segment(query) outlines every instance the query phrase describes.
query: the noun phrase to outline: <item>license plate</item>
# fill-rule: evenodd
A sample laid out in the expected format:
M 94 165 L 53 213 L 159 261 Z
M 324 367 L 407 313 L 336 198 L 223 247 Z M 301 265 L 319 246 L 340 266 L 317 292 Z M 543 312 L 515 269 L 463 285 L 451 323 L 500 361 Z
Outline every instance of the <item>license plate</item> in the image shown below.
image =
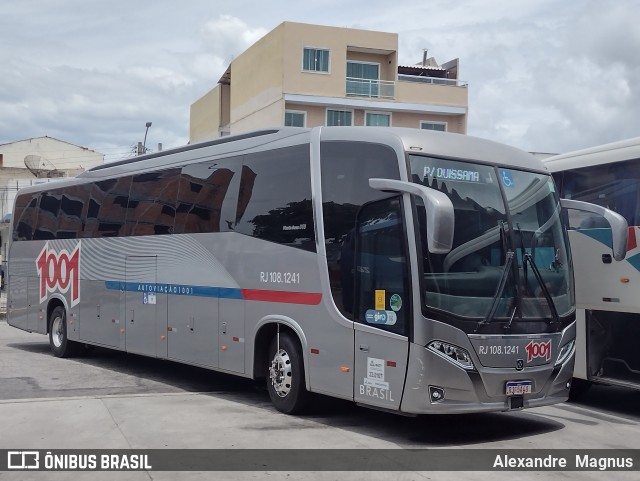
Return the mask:
M 532 381 L 518 381 L 516 382 L 506 382 L 506 396 L 527 394 L 532 392 Z

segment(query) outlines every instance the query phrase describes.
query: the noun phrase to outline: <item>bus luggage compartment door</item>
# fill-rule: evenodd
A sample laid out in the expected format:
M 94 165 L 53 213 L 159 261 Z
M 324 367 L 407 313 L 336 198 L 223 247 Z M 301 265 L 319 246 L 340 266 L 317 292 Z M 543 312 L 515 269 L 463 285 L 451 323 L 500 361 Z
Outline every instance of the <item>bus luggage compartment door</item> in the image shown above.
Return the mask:
M 214 297 L 196 297 L 188 295 L 175 295 L 169 296 L 168 303 L 167 354 L 169 359 L 174 359 L 189 362 L 214 368 L 218 366 L 218 299 Z
M 158 328 L 161 324 L 157 318 L 159 297 L 156 292 L 157 282 L 157 256 L 127 256 L 125 262 L 125 275 L 127 287 L 125 301 L 126 348 L 127 352 L 152 356 L 157 356 L 157 341 L 160 335 L 166 336 L 166 317 L 164 321 L 165 328 L 159 332 Z

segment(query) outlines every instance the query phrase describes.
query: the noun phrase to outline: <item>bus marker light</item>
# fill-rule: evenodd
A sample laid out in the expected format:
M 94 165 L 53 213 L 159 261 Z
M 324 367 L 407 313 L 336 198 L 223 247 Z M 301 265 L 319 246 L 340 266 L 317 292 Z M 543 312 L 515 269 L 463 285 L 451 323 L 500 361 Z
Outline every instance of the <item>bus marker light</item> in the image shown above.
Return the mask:
M 620 282 L 625 283 L 629 283 L 630 281 L 630 279 L 628 278 L 622 278 L 621 277 Z
M 226 351 L 227 350 L 227 346 L 223 345 L 221 347 L 220 345 L 220 349 L 223 351 Z
M 233 342 L 239 342 L 239 337 L 234 337 L 232 338 Z
M 389 367 L 396 367 L 397 365 L 395 361 L 386 361 L 386 365 Z
M 341 366 L 340 369 L 341 372 L 349 372 L 350 370 L 350 368 L 346 366 Z
M 124 334 L 125 333 L 125 329 L 123 328 L 121 328 L 120 331 L 120 333 Z
M 311 348 L 311 351 L 310 349 L 311 354 L 318 354 L 320 353 L 319 349 L 315 348 Z
M 165 340 L 166 338 L 166 336 L 165 335 L 161 335 L 160 338 L 160 340 Z

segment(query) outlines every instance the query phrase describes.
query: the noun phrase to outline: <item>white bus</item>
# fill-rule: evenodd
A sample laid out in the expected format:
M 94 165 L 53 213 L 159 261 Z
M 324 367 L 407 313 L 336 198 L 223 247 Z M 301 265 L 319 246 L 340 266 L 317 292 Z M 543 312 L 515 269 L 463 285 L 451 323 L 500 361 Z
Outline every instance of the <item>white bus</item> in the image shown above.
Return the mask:
M 627 253 L 625 262 L 612 261 L 608 248 L 611 243 L 611 232 L 603 218 L 569 210 L 570 239 L 575 265 L 577 312 L 577 347 L 575 377 L 583 382 L 574 382 L 575 395 L 583 394 L 592 382 L 640 389 L 640 350 L 636 344 L 640 341 L 640 248 L 638 244 L 640 237 L 640 153 L 640 137 L 547 158 L 545 162 L 555 179 L 562 197 L 594 203 L 615 211 L 625 218 L 629 226 Z
M 8 322 L 16 328 L 49 335 L 52 352 L 61 358 L 76 353 L 82 344 L 96 345 L 185 363 L 265 381 L 271 398 L 278 410 L 291 414 L 303 410 L 311 392 L 348 399 L 367 406 L 406 414 L 500 411 L 545 405 L 567 400 L 574 365 L 575 302 L 571 259 L 557 191 L 542 162 L 519 150 L 467 136 L 410 129 L 333 127 L 308 129 L 286 128 L 254 132 L 95 167 L 73 179 L 21 190 L 15 201 L 8 278 Z M 616 235 L 628 232 L 612 212 Z

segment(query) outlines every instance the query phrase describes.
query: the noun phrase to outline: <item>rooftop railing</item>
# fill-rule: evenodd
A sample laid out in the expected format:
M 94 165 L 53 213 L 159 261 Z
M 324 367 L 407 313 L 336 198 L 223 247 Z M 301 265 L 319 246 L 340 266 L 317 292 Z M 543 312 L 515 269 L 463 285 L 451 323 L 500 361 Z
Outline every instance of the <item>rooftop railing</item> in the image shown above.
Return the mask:
M 451 79 L 432 77 L 419 76 L 402 74 L 398 74 L 398 81 L 404 81 L 429 84 L 444 85 L 463 87 L 468 87 L 468 82 L 455 79 Z

